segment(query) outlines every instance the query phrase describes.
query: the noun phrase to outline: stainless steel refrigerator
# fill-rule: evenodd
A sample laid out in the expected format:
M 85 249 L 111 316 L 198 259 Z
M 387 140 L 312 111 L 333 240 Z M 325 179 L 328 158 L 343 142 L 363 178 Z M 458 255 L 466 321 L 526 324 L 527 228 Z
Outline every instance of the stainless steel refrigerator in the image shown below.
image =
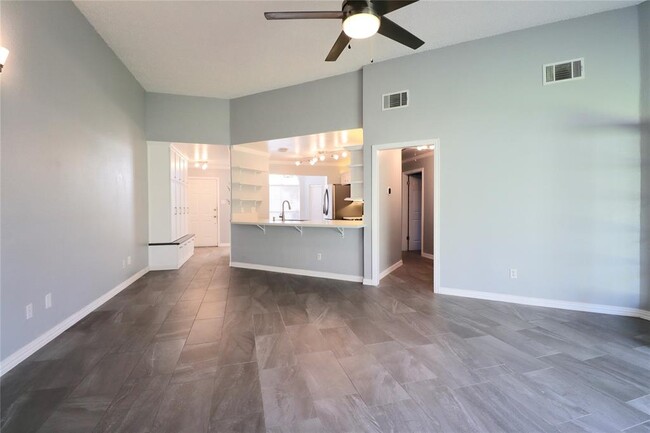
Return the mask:
M 323 215 L 326 220 L 340 220 L 351 217 L 361 217 L 363 214 L 363 204 L 344 200 L 350 197 L 350 185 L 334 184 L 330 184 L 325 187 L 323 195 Z

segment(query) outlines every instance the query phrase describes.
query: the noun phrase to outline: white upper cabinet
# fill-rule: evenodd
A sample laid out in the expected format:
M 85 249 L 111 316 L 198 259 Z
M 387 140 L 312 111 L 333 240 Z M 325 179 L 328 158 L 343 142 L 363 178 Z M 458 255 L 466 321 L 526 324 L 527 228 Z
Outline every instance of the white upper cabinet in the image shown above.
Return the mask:
M 148 177 L 149 199 L 149 243 L 166 243 L 174 241 L 188 234 L 188 224 L 189 208 L 187 200 L 187 177 L 189 163 L 186 157 L 171 145 L 168 143 L 148 142 Z

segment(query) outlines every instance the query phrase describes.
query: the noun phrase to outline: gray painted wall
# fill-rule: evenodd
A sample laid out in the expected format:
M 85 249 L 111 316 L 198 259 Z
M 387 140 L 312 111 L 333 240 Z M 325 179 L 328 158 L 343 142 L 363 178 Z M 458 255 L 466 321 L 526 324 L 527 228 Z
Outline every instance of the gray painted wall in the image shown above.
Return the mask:
M 233 262 L 239 262 L 340 274 L 351 276 L 362 276 L 363 268 L 362 248 L 363 240 L 363 229 L 346 229 L 344 239 L 334 228 L 304 228 L 302 235 L 292 227 L 267 227 L 265 234 L 257 226 L 232 224 L 232 243 L 238 247 L 231 249 Z M 322 260 L 317 262 L 317 253 L 322 253 Z
M 358 71 L 324 79 L 235 99 L 230 101 L 231 122 L 230 126 L 232 143 L 237 144 L 280 138 L 284 138 L 338 130 L 360 128 L 362 124 L 361 102 L 362 98 L 362 72 Z
M 71 2 L 20 2 L 2 1 L 2 44 L 12 51 L 1 76 L 2 98 L 1 138 L 2 144 L 1 179 L 2 210 L 1 279 L 1 355 L 3 359 L 147 266 L 147 159 L 144 135 L 144 91 L 82 15 Z M 34 318 L 25 321 L 25 305 L 33 302 Z M 53 296 L 53 308 L 44 310 L 44 297 L 50 291 Z M 123 270 L 121 261 L 131 255 L 133 264 Z
M 635 123 L 639 116 L 639 9 L 633 7 L 502 35 L 371 65 L 364 68 L 364 93 L 363 116 L 366 167 L 370 167 L 370 145 L 440 137 L 441 143 L 441 286 L 554 299 L 635 307 L 639 306 L 639 188 L 640 182 L 639 129 L 619 125 Z M 586 80 L 542 86 L 542 64 L 584 56 Z M 409 88 L 411 94 L 408 108 L 381 112 L 381 94 Z M 519 279 L 509 280 L 508 268 L 518 268 Z M 370 190 L 366 190 L 366 209 L 370 211 Z M 370 237 L 366 238 L 364 251 L 370 253 Z M 366 182 L 370 184 L 370 169 L 365 170 Z M 366 213 L 366 223 L 373 223 Z
M 650 310 L 650 1 L 646 1 L 639 6 L 641 77 L 641 123 L 642 127 L 641 138 L 641 231 L 640 254 L 641 294 L 640 305 L 646 310 Z
M 220 226 L 220 240 L 222 244 L 230 244 L 231 240 L 230 231 L 231 206 L 230 202 L 231 198 L 231 193 L 229 187 L 231 183 L 231 176 L 230 169 L 209 169 L 203 170 L 190 167 L 188 170 L 188 176 L 193 177 L 215 177 L 219 179 L 219 194 L 220 202 L 219 206 Z
M 430 155 L 413 161 L 403 162 L 402 167 L 403 172 L 422 168 L 424 171 L 422 181 L 422 185 L 424 198 L 423 209 L 423 225 L 422 242 L 423 252 L 429 254 L 433 255 L 433 238 L 434 234 L 433 230 L 434 190 L 434 158 Z
M 146 121 L 145 128 L 147 140 L 188 143 L 215 144 L 230 144 L 230 115 L 229 100 L 215 98 L 175 95 L 155 93 L 146 93 Z
M 401 182 L 402 172 L 401 149 L 379 151 L 378 157 L 379 183 L 379 213 L 381 220 L 379 238 L 379 268 L 382 272 L 401 260 L 402 251 L 401 242 L 402 217 L 401 212 L 402 207 Z M 392 190 L 388 195 L 388 188 Z

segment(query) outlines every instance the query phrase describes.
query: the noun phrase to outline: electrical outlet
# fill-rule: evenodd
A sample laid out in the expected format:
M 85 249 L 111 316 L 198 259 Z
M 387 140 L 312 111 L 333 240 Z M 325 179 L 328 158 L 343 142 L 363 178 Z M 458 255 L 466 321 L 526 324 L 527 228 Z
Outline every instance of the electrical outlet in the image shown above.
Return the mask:
M 48 309 L 52 307 L 52 295 L 53 294 L 49 293 L 45 295 L 45 309 Z
M 321 253 L 317 253 L 317 259 L 318 261 L 322 260 L 322 255 Z
M 26 306 L 25 311 L 26 319 L 28 320 L 32 318 L 33 316 L 33 304 L 31 303 L 27 305 Z
M 126 267 L 126 261 L 124 258 L 122 261 L 122 268 L 125 269 Z
M 132 264 L 132 260 L 131 256 L 128 256 L 127 259 L 127 265 L 131 265 Z
M 517 269 L 510 269 L 510 278 L 512 279 L 516 279 L 518 278 Z

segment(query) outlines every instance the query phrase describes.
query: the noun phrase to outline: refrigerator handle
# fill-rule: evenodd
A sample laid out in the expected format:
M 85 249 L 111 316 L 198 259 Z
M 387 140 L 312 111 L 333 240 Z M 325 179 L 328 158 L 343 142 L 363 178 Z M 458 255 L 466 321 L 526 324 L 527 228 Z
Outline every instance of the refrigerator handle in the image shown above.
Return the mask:
M 329 211 L 329 190 L 327 187 L 325 190 L 323 206 L 323 213 L 326 217 Z

